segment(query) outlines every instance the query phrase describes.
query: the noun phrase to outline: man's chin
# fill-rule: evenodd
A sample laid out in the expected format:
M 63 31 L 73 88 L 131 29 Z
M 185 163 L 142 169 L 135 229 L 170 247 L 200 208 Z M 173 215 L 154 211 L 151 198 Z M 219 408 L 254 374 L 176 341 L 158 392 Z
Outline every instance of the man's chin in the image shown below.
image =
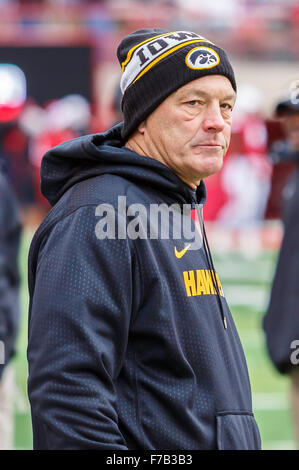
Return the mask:
M 209 157 L 205 162 L 200 165 L 195 165 L 194 167 L 194 171 L 198 174 L 200 178 L 205 178 L 214 174 L 220 171 L 223 165 L 223 158 L 218 156 L 216 157 Z

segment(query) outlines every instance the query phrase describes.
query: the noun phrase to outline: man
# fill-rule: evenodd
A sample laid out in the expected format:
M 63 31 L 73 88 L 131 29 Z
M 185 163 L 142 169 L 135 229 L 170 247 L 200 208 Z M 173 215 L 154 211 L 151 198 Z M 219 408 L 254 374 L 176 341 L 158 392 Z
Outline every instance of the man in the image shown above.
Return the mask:
M 13 443 L 14 403 L 14 389 L 15 387 L 13 370 L 9 363 L 15 351 L 15 344 L 18 327 L 19 315 L 18 290 L 19 290 L 19 274 L 17 262 L 21 229 L 16 202 L 10 188 L 0 170 L 0 450 L 7 450 L 12 449 Z
M 274 278 L 269 305 L 264 321 L 264 329 L 266 334 L 268 350 L 273 363 L 280 373 L 288 373 L 291 378 L 291 399 L 297 442 L 299 446 L 299 329 L 298 308 L 299 298 L 297 281 L 299 272 L 299 213 L 298 209 L 299 185 L 299 100 L 297 95 L 296 99 L 289 99 L 278 104 L 276 110 L 278 116 L 281 120 L 286 137 L 285 141 L 278 141 L 273 146 L 270 157 L 274 164 L 291 161 L 297 164 L 283 192 L 283 213 L 284 235 Z
M 250 384 L 243 351 L 217 275 L 214 269 L 201 218 L 201 209 L 206 197 L 203 178 L 220 170 L 230 140 L 231 114 L 236 94 L 236 84 L 232 68 L 224 51 L 195 33 L 144 28 L 125 37 L 117 50 L 123 72 L 121 82 L 124 122 L 106 132 L 73 140 L 48 151 L 42 162 L 42 191 L 54 207 L 35 235 L 30 252 L 30 265 L 29 385 L 35 448 L 40 449 L 256 449 L 260 447 L 259 432 L 252 413 Z

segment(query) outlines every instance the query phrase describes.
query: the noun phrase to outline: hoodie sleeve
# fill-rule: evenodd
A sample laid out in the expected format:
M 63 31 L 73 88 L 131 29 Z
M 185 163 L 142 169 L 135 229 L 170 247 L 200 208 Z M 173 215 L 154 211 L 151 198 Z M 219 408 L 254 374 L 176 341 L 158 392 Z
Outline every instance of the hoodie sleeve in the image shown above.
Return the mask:
M 96 223 L 95 206 L 86 206 L 78 209 L 57 223 L 39 251 L 34 290 L 31 294 L 31 309 L 29 327 L 29 343 L 28 347 L 29 375 L 28 389 L 31 406 L 35 449 L 75 449 L 126 450 L 127 446 L 118 426 L 117 400 L 114 382 L 121 369 L 126 349 L 132 306 L 132 260 L 129 240 L 97 239 L 95 232 Z

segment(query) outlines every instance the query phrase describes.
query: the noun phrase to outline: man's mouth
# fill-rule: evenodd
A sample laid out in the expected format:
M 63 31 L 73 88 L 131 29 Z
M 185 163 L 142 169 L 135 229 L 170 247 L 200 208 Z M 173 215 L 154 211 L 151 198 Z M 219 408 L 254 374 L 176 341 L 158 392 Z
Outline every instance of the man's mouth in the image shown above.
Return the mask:
M 197 144 L 192 147 L 196 147 L 195 148 L 197 147 L 210 148 L 222 148 L 222 145 L 215 143 L 200 143 L 202 144 Z

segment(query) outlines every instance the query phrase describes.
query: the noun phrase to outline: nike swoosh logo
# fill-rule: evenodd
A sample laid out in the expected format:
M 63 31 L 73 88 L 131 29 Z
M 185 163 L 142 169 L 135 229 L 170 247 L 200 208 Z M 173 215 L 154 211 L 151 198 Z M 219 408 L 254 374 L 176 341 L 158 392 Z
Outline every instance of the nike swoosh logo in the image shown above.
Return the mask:
M 189 244 L 182 250 L 180 251 L 179 252 L 175 246 L 175 256 L 179 259 L 183 257 L 187 251 L 191 246 L 191 244 Z

